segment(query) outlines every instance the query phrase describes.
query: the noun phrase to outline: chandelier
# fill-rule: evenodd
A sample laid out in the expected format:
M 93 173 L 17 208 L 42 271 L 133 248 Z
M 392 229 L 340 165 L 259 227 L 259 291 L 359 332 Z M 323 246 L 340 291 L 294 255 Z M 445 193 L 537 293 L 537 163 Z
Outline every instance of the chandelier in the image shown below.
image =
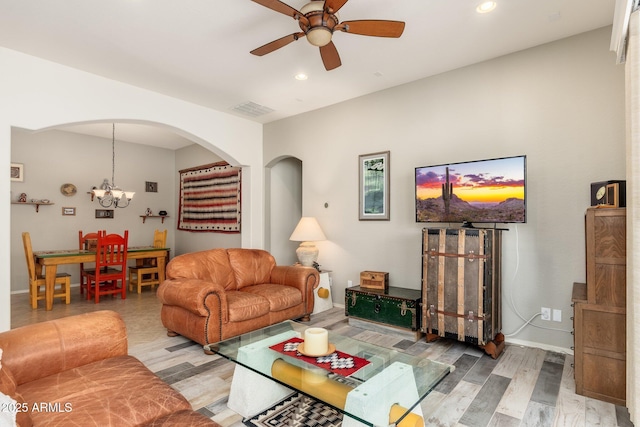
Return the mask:
M 100 205 L 105 208 L 113 206 L 116 208 L 124 208 L 128 206 L 135 193 L 131 191 L 125 191 L 115 185 L 114 181 L 115 161 L 115 124 L 112 124 L 112 171 L 111 184 L 106 177 L 99 189 L 95 187 L 92 190 L 92 195 L 96 196 Z

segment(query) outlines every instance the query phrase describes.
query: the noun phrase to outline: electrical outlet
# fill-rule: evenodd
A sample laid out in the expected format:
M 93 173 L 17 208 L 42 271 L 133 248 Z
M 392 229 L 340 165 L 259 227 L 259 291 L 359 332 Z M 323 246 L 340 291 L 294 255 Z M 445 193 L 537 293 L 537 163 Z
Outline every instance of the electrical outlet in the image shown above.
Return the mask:
M 553 316 L 552 320 L 556 322 L 561 322 L 562 320 L 562 310 L 558 309 L 553 309 Z
M 353 281 L 351 280 L 347 280 L 347 287 L 352 287 L 353 285 Z
M 547 307 L 541 307 L 541 319 L 543 320 L 550 321 L 551 319 L 551 309 Z

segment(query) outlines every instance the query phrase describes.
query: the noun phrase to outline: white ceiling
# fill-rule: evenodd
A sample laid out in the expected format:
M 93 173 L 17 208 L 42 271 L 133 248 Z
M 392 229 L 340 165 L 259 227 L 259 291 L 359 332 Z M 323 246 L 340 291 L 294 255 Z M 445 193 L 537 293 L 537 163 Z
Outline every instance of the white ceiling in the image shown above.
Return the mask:
M 343 65 L 332 71 L 325 71 L 318 50 L 303 38 L 263 57 L 252 56 L 249 51 L 275 39 L 300 30 L 295 20 L 248 0 L 0 0 L 0 45 L 12 49 L 256 121 L 266 123 L 423 78 L 612 24 L 615 0 L 500 0 L 492 13 L 480 15 L 474 10 L 481 0 L 350 0 L 340 11 L 340 20 L 387 19 L 407 22 L 404 34 L 398 40 L 338 33 L 333 38 Z M 116 139 L 175 149 L 190 143 L 165 131 L 150 134 L 151 128 L 124 124 L 117 127 Z M 253 118 L 234 111 L 234 106 L 250 102 L 273 109 L 272 113 Z M 111 125 L 85 126 L 75 131 L 111 138 Z M 306 0 L 285 0 L 298 11 Z M 301 71 L 310 77 L 305 81 L 297 81 L 293 77 Z

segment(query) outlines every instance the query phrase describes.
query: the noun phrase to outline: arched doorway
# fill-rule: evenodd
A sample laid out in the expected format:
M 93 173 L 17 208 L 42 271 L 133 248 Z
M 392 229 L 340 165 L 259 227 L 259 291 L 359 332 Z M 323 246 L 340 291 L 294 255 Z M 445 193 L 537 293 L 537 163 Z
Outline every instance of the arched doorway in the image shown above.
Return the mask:
M 266 214 L 265 229 L 265 246 L 276 259 L 278 264 L 287 265 L 294 264 L 297 260 L 295 253 L 298 243 L 289 241 L 289 237 L 293 231 L 302 214 L 302 161 L 294 157 L 281 157 L 269 163 L 266 167 L 266 179 L 265 210 Z

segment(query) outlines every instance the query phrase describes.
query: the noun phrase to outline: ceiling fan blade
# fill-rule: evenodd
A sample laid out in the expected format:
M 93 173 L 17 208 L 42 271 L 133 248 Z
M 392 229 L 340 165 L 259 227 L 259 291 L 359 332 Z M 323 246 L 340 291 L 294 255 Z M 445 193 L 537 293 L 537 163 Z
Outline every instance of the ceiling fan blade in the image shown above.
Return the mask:
M 348 0 L 325 0 L 325 4 L 324 6 L 325 10 L 330 9 L 332 13 L 336 13 L 339 9 L 343 7 L 344 5 Z
M 253 50 L 249 53 L 259 56 L 263 56 L 289 44 L 290 43 L 297 40 L 301 37 L 303 37 L 306 35 L 302 32 L 298 32 L 283 37 L 266 44 Z
M 356 20 L 354 21 L 345 21 L 340 23 L 334 30 L 334 31 L 338 30 L 349 33 L 368 36 L 387 37 L 397 38 L 401 36 L 404 30 L 405 23 L 400 21 L 378 20 Z
M 291 17 L 296 18 L 296 16 L 303 16 L 300 12 L 294 8 L 278 0 L 251 0 L 268 8 Z
M 326 70 L 329 71 L 341 66 L 341 61 L 337 49 L 332 41 L 326 45 L 319 48 L 322 60 Z

